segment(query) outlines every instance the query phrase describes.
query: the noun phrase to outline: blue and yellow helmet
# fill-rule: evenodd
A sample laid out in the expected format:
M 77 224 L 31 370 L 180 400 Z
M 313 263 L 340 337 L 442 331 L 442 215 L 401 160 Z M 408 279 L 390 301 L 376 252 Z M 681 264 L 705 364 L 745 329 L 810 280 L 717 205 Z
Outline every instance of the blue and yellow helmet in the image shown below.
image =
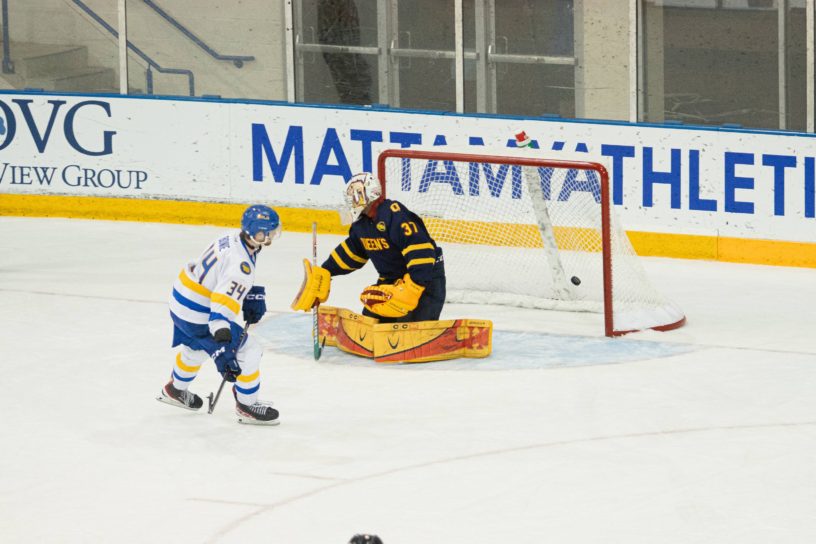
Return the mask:
M 252 205 L 246 209 L 242 217 L 241 224 L 241 230 L 248 238 L 257 244 L 269 245 L 273 239 L 280 235 L 281 227 L 279 216 L 272 208 L 264 205 Z

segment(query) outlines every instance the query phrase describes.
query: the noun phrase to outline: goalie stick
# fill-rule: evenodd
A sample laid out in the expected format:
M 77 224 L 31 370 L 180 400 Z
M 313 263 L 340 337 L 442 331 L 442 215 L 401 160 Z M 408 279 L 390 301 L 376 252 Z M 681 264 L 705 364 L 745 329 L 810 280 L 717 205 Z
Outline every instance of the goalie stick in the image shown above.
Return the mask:
M 322 345 L 319 338 L 318 312 L 320 303 L 318 300 L 312 308 L 312 315 L 313 321 L 312 325 L 313 347 L 313 356 L 316 361 L 320 359 L 325 344 L 326 338 L 324 337 Z M 317 267 L 317 222 L 313 222 L 312 229 L 312 263 L 313 267 Z
M 221 393 L 226 382 L 226 377 L 223 377 L 221 383 L 216 394 L 210 393 L 208 397 L 208 414 L 212 414 L 221 394 Z M 237 344 L 236 353 L 237 356 L 237 349 L 239 349 L 246 336 L 250 324 L 246 324 L 244 328 Z

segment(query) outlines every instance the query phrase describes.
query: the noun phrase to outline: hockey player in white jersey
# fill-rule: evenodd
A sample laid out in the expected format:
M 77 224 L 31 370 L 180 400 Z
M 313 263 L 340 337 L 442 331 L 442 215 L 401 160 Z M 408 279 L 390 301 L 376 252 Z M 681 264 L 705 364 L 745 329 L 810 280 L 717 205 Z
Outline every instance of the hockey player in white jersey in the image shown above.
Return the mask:
M 214 361 L 218 370 L 227 381 L 232 382 L 239 423 L 278 424 L 278 411 L 257 399 L 260 386 L 259 366 L 262 350 L 257 340 L 250 336 L 239 323 L 238 316 L 242 313 L 246 325 L 258 322 L 266 311 L 264 287 L 254 285 L 256 259 L 263 246 L 268 246 L 280 235 L 281 227 L 278 215 L 272 208 L 262 205 L 252 205 L 243 213 L 241 228 L 217 238 L 196 260 L 185 265 L 174 282 L 169 302 L 174 327 L 173 336 L 173 347 L 180 346 L 175 359 L 170 381 L 164 386 L 157 400 L 191 410 L 198 410 L 203 404 L 202 398 L 187 390 L 203 363 L 210 359 Z

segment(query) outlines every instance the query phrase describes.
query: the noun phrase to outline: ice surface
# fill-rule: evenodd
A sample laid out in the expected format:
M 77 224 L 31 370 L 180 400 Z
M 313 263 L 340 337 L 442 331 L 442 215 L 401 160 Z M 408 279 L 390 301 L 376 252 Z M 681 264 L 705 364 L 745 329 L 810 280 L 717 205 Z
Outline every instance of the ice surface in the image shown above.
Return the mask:
M 356 532 L 378 533 L 386 544 L 443 543 L 805 543 L 816 538 L 816 270 L 644 258 L 652 282 L 686 311 L 688 326 L 668 333 L 647 332 L 612 340 L 602 337 L 601 316 L 466 305 L 447 305 L 442 318 L 469 317 L 494 320 L 494 356 L 489 359 L 392 366 L 356 359 L 328 348 L 320 363 L 311 358 L 310 317 L 287 310 L 301 282 L 301 258 L 311 255 L 310 234 L 286 233 L 259 260 L 257 282 L 266 285 L 271 314 L 252 331 L 265 345 L 261 393 L 281 410 L 281 426 L 266 428 L 236 424 L 230 395 L 224 395 L 213 416 L 176 409 L 153 400 L 168 376 L 173 358 L 166 298 L 177 271 L 224 228 L 57 219 L 0 218 L 0 426 L 0 543 L 172 542 L 317 544 L 344 543 Z M 334 281 L 329 304 L 356 309 L 359 290 L 375 278 L 371 267 Z M 203 396 L 216 389 L 221 378 L 206 366 L 191 388 Z M 321 260 L 341 238 L 320 236 Z

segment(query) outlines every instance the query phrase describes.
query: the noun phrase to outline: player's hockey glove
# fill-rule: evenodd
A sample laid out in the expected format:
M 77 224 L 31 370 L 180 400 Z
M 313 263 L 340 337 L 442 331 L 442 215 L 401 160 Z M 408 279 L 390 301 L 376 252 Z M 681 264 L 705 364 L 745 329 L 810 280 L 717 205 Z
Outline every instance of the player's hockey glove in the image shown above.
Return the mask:
M 252 286 L 247 294 L 243 304 L 243 316 L 246 324 L 253 324 L 258 322 L 266 312 L 265 293 L 265 288 L 262 286 Z
M 210 354 L 217 367 L 218 372 L 221 373 L 225 380 L 231 382 L 235 382 L 237 378 L 241 373 L 241 369 L 237 361 L 235 349 L 231 346 L 232 335 L 229 329 L 220 329 L 214 334 L 214 338 L 218 344 L 214 352 Z
M 325 302 L 329 295 L 331 278 L 330 272 L 324 268 L 317 266 L 312 266 L 308 259 L 304 259 L 304 279 L 301 287 L 291 306 L 293 310 L 309 311 L 315 304 Z
M 413 282 L 409 274 L 405 274 L 404 278 L 398 280 L 393 284 L 373 285 L 365 288 L 361 294 L 360 299 L 369 311 L 383 317 L 399 318 L 404 316 L 415 309 L 425 288 Z

